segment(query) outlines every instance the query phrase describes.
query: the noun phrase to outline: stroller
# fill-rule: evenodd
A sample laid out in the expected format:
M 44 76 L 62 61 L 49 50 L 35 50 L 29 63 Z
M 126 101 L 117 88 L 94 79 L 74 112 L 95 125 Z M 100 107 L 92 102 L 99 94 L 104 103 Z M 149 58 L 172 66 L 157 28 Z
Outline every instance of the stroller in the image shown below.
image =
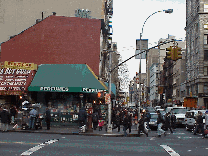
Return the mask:
M 42 120 L 44 119 L 43 116 L 44 115 L 39 115 L 41 116 L 37 116 L 35 120 L 34 126 L 36 130 L 41 129 L 42 129 Z

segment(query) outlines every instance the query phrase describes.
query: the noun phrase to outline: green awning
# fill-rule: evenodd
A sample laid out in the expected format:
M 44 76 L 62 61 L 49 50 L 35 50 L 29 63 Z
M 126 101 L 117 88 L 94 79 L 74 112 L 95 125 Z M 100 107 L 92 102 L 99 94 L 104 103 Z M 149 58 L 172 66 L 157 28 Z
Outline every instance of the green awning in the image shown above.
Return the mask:
M 96 93 L 100 91 L 107 91 L 107 86 L 106 88 L 105 84 L 98 80 L 97 76 L 94 73 L 88 65 L 84 64 L 44 64 L 39 66 L 36 74 L 33 80 L 28 88 L 28 91 L 37 91 L 58 92 L 73 92 L 92 93 Z
M 116 97 L 116 87 L 114 83 L 111 83 L 111 90 Z M 108 83 L 106 82 L 105 83 L 105 84 L 108 88 Z

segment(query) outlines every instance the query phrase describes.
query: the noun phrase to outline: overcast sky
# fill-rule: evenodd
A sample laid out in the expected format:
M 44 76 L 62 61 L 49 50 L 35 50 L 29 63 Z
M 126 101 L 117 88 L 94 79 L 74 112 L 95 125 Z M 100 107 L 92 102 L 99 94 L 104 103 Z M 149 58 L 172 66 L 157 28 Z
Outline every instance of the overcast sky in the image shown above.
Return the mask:
M 113 28 L 113 42 L 117 42 L 118 50 L 121 54 L 123 59 L 124 60 L 130 57 L 135 54 L 136 39 L 139 39 L 142 28 L 143 25 L 148 16 L 157 11 L 169 9 L 174 9 L 172 14 L 161 12 L 155 14 L 148 19 L 144 27 L 142 39 L 149 39 L 149 48 L 154 47 L 160 38 L 167 38 L 169 34 L 177 37 L 175 38 L 185 40 L 185 30 L 184 30 L 186 22 L 186 5 L 185 0 L 127 0 L 129 1 L 123 0 L 113 0 L 113 18 L 112 22 Z M 135 76 L 139 69 L 139 61 L 133 58 L 127 62 L 128 67 L 130 74 L 130 80 Z M 146 72 L 145 60 L 142 60 L 142 73 Z

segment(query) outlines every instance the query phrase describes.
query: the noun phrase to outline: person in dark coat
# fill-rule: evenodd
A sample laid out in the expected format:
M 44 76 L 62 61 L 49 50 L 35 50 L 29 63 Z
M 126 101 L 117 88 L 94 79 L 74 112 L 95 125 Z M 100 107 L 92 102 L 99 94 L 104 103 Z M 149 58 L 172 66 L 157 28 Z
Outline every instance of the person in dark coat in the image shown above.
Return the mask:
M 47 106 L 45 115 L 45 119 L 47 126 L 47 130 L 51 130 L 50 129 L 51 115 L 51 113 L 48 107 Z
M 128 116 L 128 125 L 129 133 L 131 133 L 132 120 L 132 114 L 131 114 L 129 115 Z
M 99 116 L 97 111 L 95 110 L 92 115 L 93 128 L 95 131 L 98 125 Z
M 87 114 L 85 109 L 83 106 L 79 111 L 78 117 L 79 123 L 80 128 L 81 126 L 86 125 Z
M 118 128 L 118 132 L 120 132 L 120 115 L 118 111 L 115 117 L 115 126 L 112 128 L 114 129 Z
M 128 128 L 128 118 L 126 114 L 124 116 L 123 122 L 123 126 L 124 136 L 126 137 L 127 136 L 127 132 L 126 131 Z
M 0 115 L 1 119 L 2 127 L 2 131 L 4 132 L 8 131 L 8 124 L 9 124 L 11 119 L 10 116 L 10 115 L 6 108 L 4 108 L 1 113 Z
M 12 119 L 11 123 L 14 123 L 16 114 L 17 113 L 16 108 L 15 106 L 12 106 L 10 110 L 11 117 Z
M 141 117 L 139 121 L 138 122 L 139 125 L 138 130 L 138 135 L 140 138 L 140 133 L 142 132 L 146 134 L 147 138 L 148 137 L 148 133 L 149 132 L 145 131 L 144 122 L 145 118 L 144 120 L 144 115 L 141 115 Z
M 171 127 L 172 129 L 176 129 L 176 117 L 174 113 L 173 112 L 170 118 L 171 120 Z
M 204 139 L 205 136 L 204 131 L 203 119 L 205 119 L 205 117 L 202 117 L 202 111 L 201 113 L 199 110 L 198 115 L 196 118 L 196 128 L 194 132 L 194 135 L 196 135 L 197 131 L 200 129 Z
M 146 110 L 145 117 L 145 122 L 147 122 L 147 129 L 151 129 L 149 127 L 149 124 L 151 116 L 148 110 Z
M 170 113 L 169 112 L 165 114 L 165 127 L 168 131 L 169 128 L 172 134 L 173 133 L 172 129 L 170 125 Z

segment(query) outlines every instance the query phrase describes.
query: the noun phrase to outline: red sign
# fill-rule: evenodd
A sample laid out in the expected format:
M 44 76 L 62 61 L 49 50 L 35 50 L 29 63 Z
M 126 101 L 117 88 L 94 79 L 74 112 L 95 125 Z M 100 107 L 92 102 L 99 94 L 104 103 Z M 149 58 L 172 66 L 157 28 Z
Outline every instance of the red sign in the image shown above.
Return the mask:
M 19 95 L 23 93 L 25 91 L 27 91 L 27 89 L 29 86 L 36 72 L 35 70 L 18 69 L 4 68 L 0 68 L 0 95 Z
M 139 84 L 139 78 L 136 78 L 136 83 Z

